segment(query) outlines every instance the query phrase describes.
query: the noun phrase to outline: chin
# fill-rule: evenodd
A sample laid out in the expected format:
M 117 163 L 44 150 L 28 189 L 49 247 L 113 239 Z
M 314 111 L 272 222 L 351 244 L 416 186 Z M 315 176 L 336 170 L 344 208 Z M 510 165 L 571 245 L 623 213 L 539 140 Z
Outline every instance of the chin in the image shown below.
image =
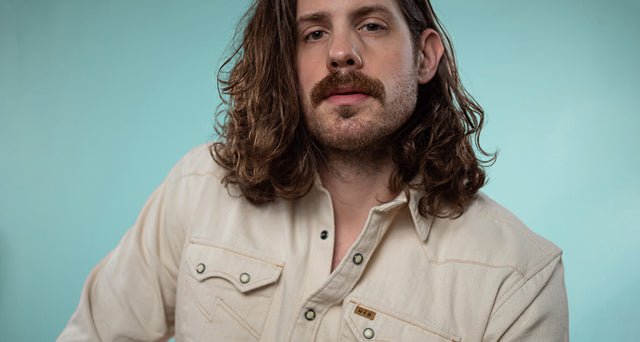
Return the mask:
M 311 133 L 318 140 L 323 148 L 325 148 L 337 151 L 351 152 L 366 151 L 379 148 L 382 141 L 385 141 L 386 134 L 379 134 L 382 132 L 377 132 L 374 130 L 351 130 L 337 130 L 328 134 L 325 132 L 318 134 Z

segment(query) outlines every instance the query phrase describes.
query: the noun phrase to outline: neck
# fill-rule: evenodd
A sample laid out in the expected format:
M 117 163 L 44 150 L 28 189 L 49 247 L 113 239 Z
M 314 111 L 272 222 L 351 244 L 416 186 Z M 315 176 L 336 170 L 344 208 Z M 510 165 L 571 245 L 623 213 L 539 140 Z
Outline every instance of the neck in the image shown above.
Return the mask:
M 395 194 L 391 193 L 388 186 L 390 176 L 395 166 L 391 159 L 391 153 L 387 150 L 383 151 L 371 149 L 370 152 L 360 151 L 356 153 L 339 151 L 324 151 L 324 159 L 319 168 L 319 174 L 324 186 L 331 195 L 334 213 L 335 237 L 332 270 L 336 268 L 348 250 L 360 234 L 366 222 L 370 209 L 375 206 L 393 200 Z
M 358 227 L 362 229 L 370 208 L 391 201 L 397 194 L 391 193 L 388 186 L 390 177 L 395 167 L 389 150 L 376 150 L 351 152 L 337 151 L 324 151 L 325 158 L 319 169 L 319 174 L 324 186 L 332 196 L 336 226 Z

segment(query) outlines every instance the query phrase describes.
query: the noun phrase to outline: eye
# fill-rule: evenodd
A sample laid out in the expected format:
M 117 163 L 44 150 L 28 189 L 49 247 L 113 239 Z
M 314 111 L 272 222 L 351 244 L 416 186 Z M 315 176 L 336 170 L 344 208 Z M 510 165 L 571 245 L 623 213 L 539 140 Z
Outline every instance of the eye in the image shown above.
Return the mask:
M 385 29 L 382 25 L 375 23 L 370 23 L 363 25 L 361 28 L 362 30 L 370 32 L 375 32 L 380 31 Z
M 305 40 L 309 40 L 313 41 L 322 39 L 326 34 L 326 32 L 318 30 L 314 31 L 313 31 L 305 36 Z

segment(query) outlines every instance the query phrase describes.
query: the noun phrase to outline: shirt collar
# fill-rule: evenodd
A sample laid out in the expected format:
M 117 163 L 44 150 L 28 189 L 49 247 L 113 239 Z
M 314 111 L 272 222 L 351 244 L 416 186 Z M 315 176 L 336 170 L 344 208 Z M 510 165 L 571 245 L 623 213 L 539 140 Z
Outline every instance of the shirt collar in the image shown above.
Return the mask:
M 406 204 L 410 212 L 411 217 L 418 236 L 422 241 L 426 241 L 429 235 L 432 226 L 434 222 L 434 216 L 422 216 L 419 211 L 419 202 L 424 193 L 421 190 L 411 189 L 408 191 L 403 191 L 398 194 L 394 200 L 377 206 L 372 209 L 381 212 L 388 211 Z M 330 199 L 330 196 L 324 187 L 318 173 L 316 175 L 313 187 L 323 193 Z
M 434 222 L 434 216 L 428 216 L 426 217 L 420 214 L 419 209 L 419 204 L 420 198 L 425 194 L 421 191 L 412 189 L 409 192 L 410 199 L 408 205 L 413 222 L 418 235 L 422 241 L 426 241 L 430 232 L 430 230 Z

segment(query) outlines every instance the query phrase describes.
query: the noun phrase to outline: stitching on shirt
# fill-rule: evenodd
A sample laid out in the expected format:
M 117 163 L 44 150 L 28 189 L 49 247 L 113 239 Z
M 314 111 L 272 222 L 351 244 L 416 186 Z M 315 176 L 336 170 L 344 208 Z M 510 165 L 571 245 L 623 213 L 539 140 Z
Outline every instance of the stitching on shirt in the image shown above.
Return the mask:
M 312 259 L 313 255 L 315 252 L 316 248 L 312 247 L 311 246 L 310 254 L 309 252 L 308 256 L 304 269 L 302 289 L 299 294 L 299 298 L 298 302 L 304 302 L 305 297 L 305 293 L 307 293 L 307 289 L 309 285 L 309 279 L 308 274 L 310 271 L 311 267 L 309 267 L 309 264 Z M 331 263 L 332 265 L 333 260 L 332 258 Z
M 420 240 L 425 242 L 428 237 L 435 220 L 435 217 L 431 215 L 427 217 L 422 216 L 419 212 L 415 198 L 412 198 L 408 206 L 410 214 L 410 216 L 419 239 Z M 426 223 L 422 224 L 423 219 Z
M 384 235 L 386 235 L 393 222 L 398 215 L 400 211 L 400 206 L 396 206 L 385 212 L 380 221 L 378 225 L 377 233 L 374 242 L 375 246 L 379 246 L 379 244 Z M 378 248 L 373 248 L 372 255 L 377 249 Z
M 219 277 L 227 280 L 237 287 L 244 289 L 251 287 L 258 288 L 269 284 L 276 281 L 279 276 L 274 277 L 270 276 L 262 278 L 261 279 L 252 281 L 250 284 L 244 284 L 237 282 L 235 276 L 228 273 L 216 270 L 212 272 L 207 272 L 201 275 L 194 275 L 195 279 L 199 281 L 203 281 L 209 277 L 213 277 L 217 275 L 224 275 L 228 277 Z M 193 260 L 189 257 L 185 257 L 189 264 L 194 264 Z M 282 267 L 284 269 L 284 261 Z
M 176 175 L 179 181 L 182 178 L 186 178 L 196 176 L 202 176 L 200 177 L 209 176 L 213 176 L 217 179 L 220 175 L 219 176 L 216 172 L 210 171 L 191 171 L 189 172 Z
M 530 275 L 525 277 L 528 279 L 532 278 L 534 276 L 538 273 L 554 260 L 562 255 L 562 251 L 559 252 L 555 254 L 551 255 L 550 255 L 546 258 L 543 259 L 533 267 L 532 266 L 532 271 Z
M 526 275 L 518 282 L 517 282 L 507 290 L 506 290 L 504 295 L 502 297 L 496 298 L 494 305 L 499 304 L 491 312 L 496 312 L 514 295 L 526 284 L 533 278 L 548 266 L 551 262 L 563 254 L 561 253 L 556 254 L 558 255 L 550 256 L 547 258 L 543 259 L 532 268 L 532 274 Z M 493 317 L 493 313 L 489 318 Z
M 260 279 L 254 281 L 250 284 L 245 285 L 237 282 L 234 276 L 225 272 L 217 271 L 212 272 L 203 274 L 202 279 L 197 281 L 203 281 L 208 278 L 214 277 L 217 275 L 224 275 L 228 278 L 223 277 L 219 277 L 228 281 L 237 287 L 238 286 L 243 289 L 246 289 L 249 285 L 254 286 L 263 286 L 269 283 L 261 284 L 261 282 L 273 280 L 269 277 Z
M 215 245 L 208 242 L 206 242 L 202 239 L 191 237 L 190 240 L 191 243 L 194 244 L 212 247 L 227 251 L 244 257 L 248 258 L 280 268 L 282 268 L 285 266 L 282 264 L 277 264 L 258 257 L 256 257 L 242 253 L 226 248 L 218 246 Z
M 333 281 L 341 271 L 343 268 L 347 267 L 345 261 L 344 263 L 345 258 L 343 258 L 338 265 L 330 274 L 328 279 L 317 289 L 308 297 L 314 299 L 328 287 L 332 286 Z M 354 285 L 360 280 L 358 278 L 354 278 L 346 284 L 345 283 L 345 288 L 353 289 Z M 349 250 L 351 250 L 354 246 L 364 244 L 360 242 L 366 238 L 362 235 L 359 235 L 355 242 Z M 361 266 L 366 266 L 369 260 L 365 260 L 365 264 Z M 307 272 L 305 271 L 305 277 Z M 348 255 L 348 251 L 346 255 L 344 256 Z
M 416 324 L 401 318 L 388 313 L 377 308 L 373 308 L 366 305 L 362 303 L 358 303 L 352 300 L 348 301 L 353 304 L 365 307 L 377 312 L 395 319 L 410 325 L 434 335 L 435 335 L 447 341 L 456 341 L 455 339 L 451 339 L 438 333 L 426 328 L 420 326 Z M 349 318 L 356 327 L 357 325 L 350 314 Z M 381 341 L 383 340 L 378 340 Z
M 551 251 L 544 247 L 533 238 L 534 237 L 533 232 L 526 228 L 522 228 L 523 223 L 513 225 L 519 229 L 524 232 L 527 237 L 527 239 L 537 246 L 540 249 L 548 255 L 552 255 L 553 253 Z M 512 220 L 507 221 L 506 219 L 496 213 L 494 208 L 486 204 L 488 200 L 483 198 L 482 204 L 481 204 L 484 208 L 488 209 L 487 212 L 493 219 L 499 221 L 503 223 L 511 223 Z M 516 218 L 517 222 L 519 220 Z
M 458 263 L 476 265 L 483 266 L 491 268 L 499 269 L 506 268 L 511 269 L 517 273 L 522 277 L 525 277 L 524 273 L 517 268 L 511 265 L 493 265 L 480 262 L 464 260 L 456 259 L 446 259 L 442 260 L 427 260 L 433 264 L 440 265 L 450 263 Z
M 188 281 L 184 281 L 187 289 L 189 293 L 192 297 L 196 304 L 199 310 L 207 320 L 211 323 L 213 323 L 213 319 L 217 306 L 214 301 L 214 305 L 211 311 L 207 310 L 197 297 L 194 291 Z
M 540 268 L 533 274 L 529 277 L 524 279 L 519 285 L 517 284 L 513 286 L 514 290 L 510 290 L 505 297 L 497 299 L 496 302 L 503 301 L 495 309 L 491 315 L 490 315 L 489 319 L 492 319 L 504 305 L 530 281 L 540 274 L 544 270 L 555 260 L 562 254 L 550 258 L 549 260 L 544 260 L 535 267 L 537 267 L 544 264 L 544 266 Z
M 243 319 L 241 315 L 234 310 L 220 297 L 216 295 L 211 311 L 207 310 L 201 302 L 197 297 L 194 291 L 188 281 L 185 281 L 186 286 L 190 294 L 195 302 L 198 309 L 209 322 L 213 323 L 218 308 L 223 309 L 230 317 L 238 322 L 241 326 L 246 331 L 257 339 L 260 339 L 260 334 L 251 327 L 248 322 Z
M 438 260 L 429 256 L 425 249 L 424 244 L 420 240 L 418 235 L 417 242 L 424 254 L 428 262 L 433 264 L 440 265 L 450 263 L 456 263 L 469 264 L 483 266 L 497 269 L 508 268 L 513 270 L 518 273 L 521 277 L 525 278 L 524 272 L 512 265 L 493 265 L 485 263 L 474 261 L 458 259 L 450 259 Z
M 266 316 L 263 321 L 262 325 L 260 329 L 260 337 L 262 333 L 263 332 L 267 323 L 267 321 L 269 321 L 272 316 L 273 315 L 270 315 L 274 300 L 275 293 L 275 289 L 274 292 L 270 297 L 269 304 L 269 305 L 266 312 Z
M 260 339 L 260 334 L 251 327 L 248 322 L 243 319 L 241 315 L 234 310 L 220 297 L 216 297 L 216 301 L 220 300 L 218 306 L 219 306 L 228 313 L 230 317 L 236 320 L 246 331 L 257 339 Z

